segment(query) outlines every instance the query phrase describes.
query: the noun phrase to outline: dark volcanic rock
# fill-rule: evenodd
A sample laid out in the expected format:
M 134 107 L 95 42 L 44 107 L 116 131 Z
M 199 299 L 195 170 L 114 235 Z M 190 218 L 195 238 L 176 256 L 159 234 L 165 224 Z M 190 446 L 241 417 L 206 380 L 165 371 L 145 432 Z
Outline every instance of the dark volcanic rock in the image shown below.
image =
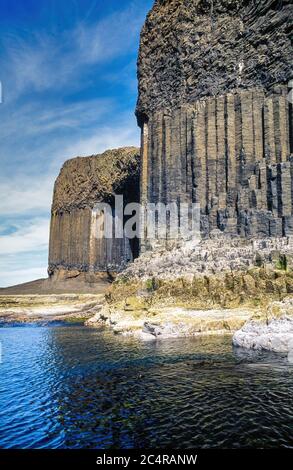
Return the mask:
M 87 157 L 79 157 L 71 159 L 65 162 L 55 183 L 52 212 L 69 211 L 73 209 L 77 209 L 92 208 L 98 202 L 112 201 L 114 195 L 123 193 L 126 198 L 130 199 L 137 198 L 139 182 L 139 149 L 134 147 L 127 147 L 118 149 L 108 150 L 100 155 L 95 155 Z
M 49 270 L 51 274 L 57 271 L 90 272 L 120 270 L 139 253 L 137 243 L 125 239 L 97 240 L 92 233 L 96 217 L 94 207 L 96 202 L 107 202 L 113 207 L 114 194 L 124 194 L 125 203 L 140 199 L 142 204 L 153 203 L 197 203 L 200 207 L 201 233 L 205 239 L 220 231 L 225 237 L 260 238 L 293 236 L 293 108 L 289 98 L 289 83 L 292 76 L 292 0 L 157 0 L 147 18 L 142 31 L 138 63 L 139 93 L 136 112 L 142 135 L 140 162 L 137 149 L 129 148 L 106 152 L 102 155 L 75 159 L 66 162 L 56 182 L 52 212 Z M 141 252 L 155 246 L 148 233 L 148 224 L 142 224 L 144 235 L 140 245 Z
M 256 237 L 293 235 L 292 199 L 293 191 L 293 130 L 292 104 L 289 99 L 289 83 L 292 76 L 292 55 L 291 34 L 293 13 L 291 1 L 251 0 L 157 0 L 148 16 L 142 31 L 138 64 L 139 94 L 137 109 L 138 122 L 142 130 L 141 203 L 199 203 L 201 212 L 201 232 L 207 238 L 214 229 L 219 229 L 229 236 Z M 151 244 L 147 239 L 142 248 L 147 249 Z
M 95 230 L 97 219 L 93 209 L 96 203 L 107 202 L 112 208 L 115 195 L 124 195 L 124 204 L 139 201 L 139 170 L 140 164 L 139 149 L 132 147 L 110 150 L 100 155 L 71 159 L 65 163 L 55 183 L 51 222 L 49 258 L 49 274 L 55 278 L 63 280 L 69 278 L 68 270 L 73 275 L 80 278 L 80 273 L 91 273 L 87 276 L 88 282 L 94 282 L 95 277 L 93 273 L 105 271 L 119 271 L 137 255 L 137 245 L 135 240 L 130 241 L 122 239 L 99 239 L 95 237 Z
M 267 90 L 277 83 L 285 83 L 292 74 L 292 52 L 291 43 L 293 7 L 291 0 L 157 0 L 148 16 L 142 31 L 138 64 L 139 94 L 137 112 L 139 119 L 141 115 L 149 116 L 150 112 L 178 106 L 185 102 L 194 102 L 203 97 L 223 94 L 238 87 L 244 89 L 260 86 Z

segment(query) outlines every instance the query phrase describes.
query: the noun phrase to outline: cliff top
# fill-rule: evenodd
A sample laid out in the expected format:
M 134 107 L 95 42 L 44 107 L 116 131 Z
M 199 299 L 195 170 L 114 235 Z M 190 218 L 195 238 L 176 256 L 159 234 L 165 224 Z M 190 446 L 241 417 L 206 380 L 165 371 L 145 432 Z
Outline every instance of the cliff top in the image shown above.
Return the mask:
M 101 154 L 87 157 L 76 157 L 65 162 L 55 183 L 52 208 L 52 212 L 69 211 L 75 208 L 93 207 L 95 203 L 103 201 L 110 201 L 114 194 L 118 194 L 129 182 L 130 190 L 138 177 L 139 173 L 139 149 L 135 147 L 126 147 L 123 148 L 108 150 Z
M 167 109 L 185 103 L 190 103 L 204 97 L 222 94 L 234 89 L 245 89 L 259 86 L 268 89 L 277 83 L 284 83 L 292 77 L 292 47 L 290 34 L 292 34 L 293 6 L 290 0 L 156 0 L 142 30 L 138 63 L 139 95 L 137 106 L 137 115 L 139 120 L 157 110 Z

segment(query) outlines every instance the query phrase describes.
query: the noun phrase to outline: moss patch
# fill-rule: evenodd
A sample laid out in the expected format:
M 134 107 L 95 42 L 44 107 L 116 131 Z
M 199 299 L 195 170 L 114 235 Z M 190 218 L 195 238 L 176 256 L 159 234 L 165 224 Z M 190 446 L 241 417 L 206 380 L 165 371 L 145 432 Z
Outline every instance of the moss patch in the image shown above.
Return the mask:
M 162 306 L 174 306 L 197 309 L 226 308 L 236 308 L 240 306 L 257 307 L 264 307 L 273 300 L 281 300 L 293 291 L 293 274 L 291 270 L 286 270 L 259 268 L 254 268 L 244 272 L 225 273 L 211 276 L 195 276 L 192 281 L 181 278 L 166 280 L 152 278 L 146 281 L 130 280 L 124 279 L 123 283 L 115 282 L 111 287 L 107 295 L 107 303 L 112 308 L 118 308 L 126 311 L 158 309 Z

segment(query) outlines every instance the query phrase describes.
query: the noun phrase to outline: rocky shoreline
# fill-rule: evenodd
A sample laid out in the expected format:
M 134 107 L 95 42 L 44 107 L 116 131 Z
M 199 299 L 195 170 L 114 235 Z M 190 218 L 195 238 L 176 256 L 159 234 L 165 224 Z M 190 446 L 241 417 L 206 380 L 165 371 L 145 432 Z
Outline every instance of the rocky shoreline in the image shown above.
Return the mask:
M 102 305 L 105 296 L 101 294 L 58 294 L 54 295 L 0 295 L 0 325 L 7 325 L 17 323 L 31 323 L 63 321 L 74 322 L 83 322 L 94 314 Z
M 233 334 L 250 321 L 264 321 L 286 314 L 293 314 L 292 304 L 293 298 L 292 239 L 288 238 L 253 240 L 233 239 L 229 241 L 219 238 L 204 240 L 198 244 L 189 242 L 170 250 L 159 250 L 144 254 L 119 275 L 106 294 L 106 301 L 101 310 L 92 318 L 86 321 L 86 325 L 111 328 L 117 334 L 137 336 L 142 339 L 158 339 L 213 334 Z
M 132 336 L 144 340 L 152 340 L 213 335 L 233 335 L 233 345 L 237 346 L 256 349 L 266 349 L 278 351 L 285 350 L 272 347 L 255 346 L 255 337 L 269 325 L 281 325 L 280 336 L 285 331 L 283 325 L 288 327 L 290 338 L 284 335 L 284 343 L 291 338 L 293 346 L 293 297 L 288 297 L 280 302 L 270 302 L 266 308 L 241 307 L 233 309 L 214 309 L 198 310 L 180 307 L 163 307 L 158 310 L 154 309 L 144 310 L 130 310 L 132 305 L 128 304 L 128 310 L 111 309 L 107 304 L 91 318 L 84 323 L 88 326 L 110 328 L 114 334 L 125 336 Z M 267 341 L 270 342 L 268 329 Z
M 119 311 L 111 311 L 106 308 L 99 312 L 92 318 L 86 321 L 86 326 L 103 327 L 110 328 L 114 334 L 126 336 L 132 336 L 144 340 L 156 340 L 174 338 L 213 335 L 220 335 L 231 334 L 236 330 L 240 328 L 253 317 L 253 311 L 248 309 L 212 310 L 194 310 L 177 307 L 171 308 L 161 308 L 160 311 L 150 311 L 143 313 L 135 311 L 131 312 Z
M 247 322 L 242 328 L 235 332 L 233 339 L 233 345 L 239 347 L 257 350 L 266 350 L 276 352 L 292 352 L 292 363 L 293 361 L 293 297 L 285 299 L 283 302 L 275 302 L 270 305 L 270 308 L 266 319 L 260 321 L 252 320 Z
M 153 340 L 203 335 L 234 335 L 233 345 L 247 347 L 258 347 L 253 338 L 272 321 L 284 325 L 282 318 L 288 319 L 286 325 L 290 327 L 293 316 L 293 239 L 288 237 L 256 240 L 224 239 L 218 233 L 214 233 L 211 239 L 198 242 L 188 241 L 169 250 L 158 248 L 142 255 L 116 278 L 113 283 L 100 294 L 14 295 L 0 295 L 0 323 L 54 321 L 59 320 L 83 322 L 87 326 L 112 329 L 113 333 L 125 336 L 133 336 L 143 340 Z
M 257 350 L 266 350 L 276 352 L 293 352 L 293 317 L 285 316 L 279 319 L 273 319 L 268 322 L 262 322 L 250 321 L 243 326 L 239 331 L 235 332 L 233 339 L 233 345 L 239 347 Z

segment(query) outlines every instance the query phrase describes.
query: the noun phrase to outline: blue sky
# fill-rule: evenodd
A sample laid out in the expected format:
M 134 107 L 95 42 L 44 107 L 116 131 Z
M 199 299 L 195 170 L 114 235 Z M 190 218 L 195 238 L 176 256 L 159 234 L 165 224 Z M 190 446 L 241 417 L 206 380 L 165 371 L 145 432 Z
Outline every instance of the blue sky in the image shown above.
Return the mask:
M 139 144 L 139 135 L 134 115 L 134 111 L 137 94 L 136 63 L 140 29 L 154 0 L 0 0 L 1 13 L 0 32 L 0 78 L 3 94 L 3 101 L 0 105 L 1 126 L 0 135 L 0 286 L 6 286 L 46 276 L 50 209 L 54 181 L 64 161 L 77 155 L 82 156 L 101 152 L 108 148 Z

